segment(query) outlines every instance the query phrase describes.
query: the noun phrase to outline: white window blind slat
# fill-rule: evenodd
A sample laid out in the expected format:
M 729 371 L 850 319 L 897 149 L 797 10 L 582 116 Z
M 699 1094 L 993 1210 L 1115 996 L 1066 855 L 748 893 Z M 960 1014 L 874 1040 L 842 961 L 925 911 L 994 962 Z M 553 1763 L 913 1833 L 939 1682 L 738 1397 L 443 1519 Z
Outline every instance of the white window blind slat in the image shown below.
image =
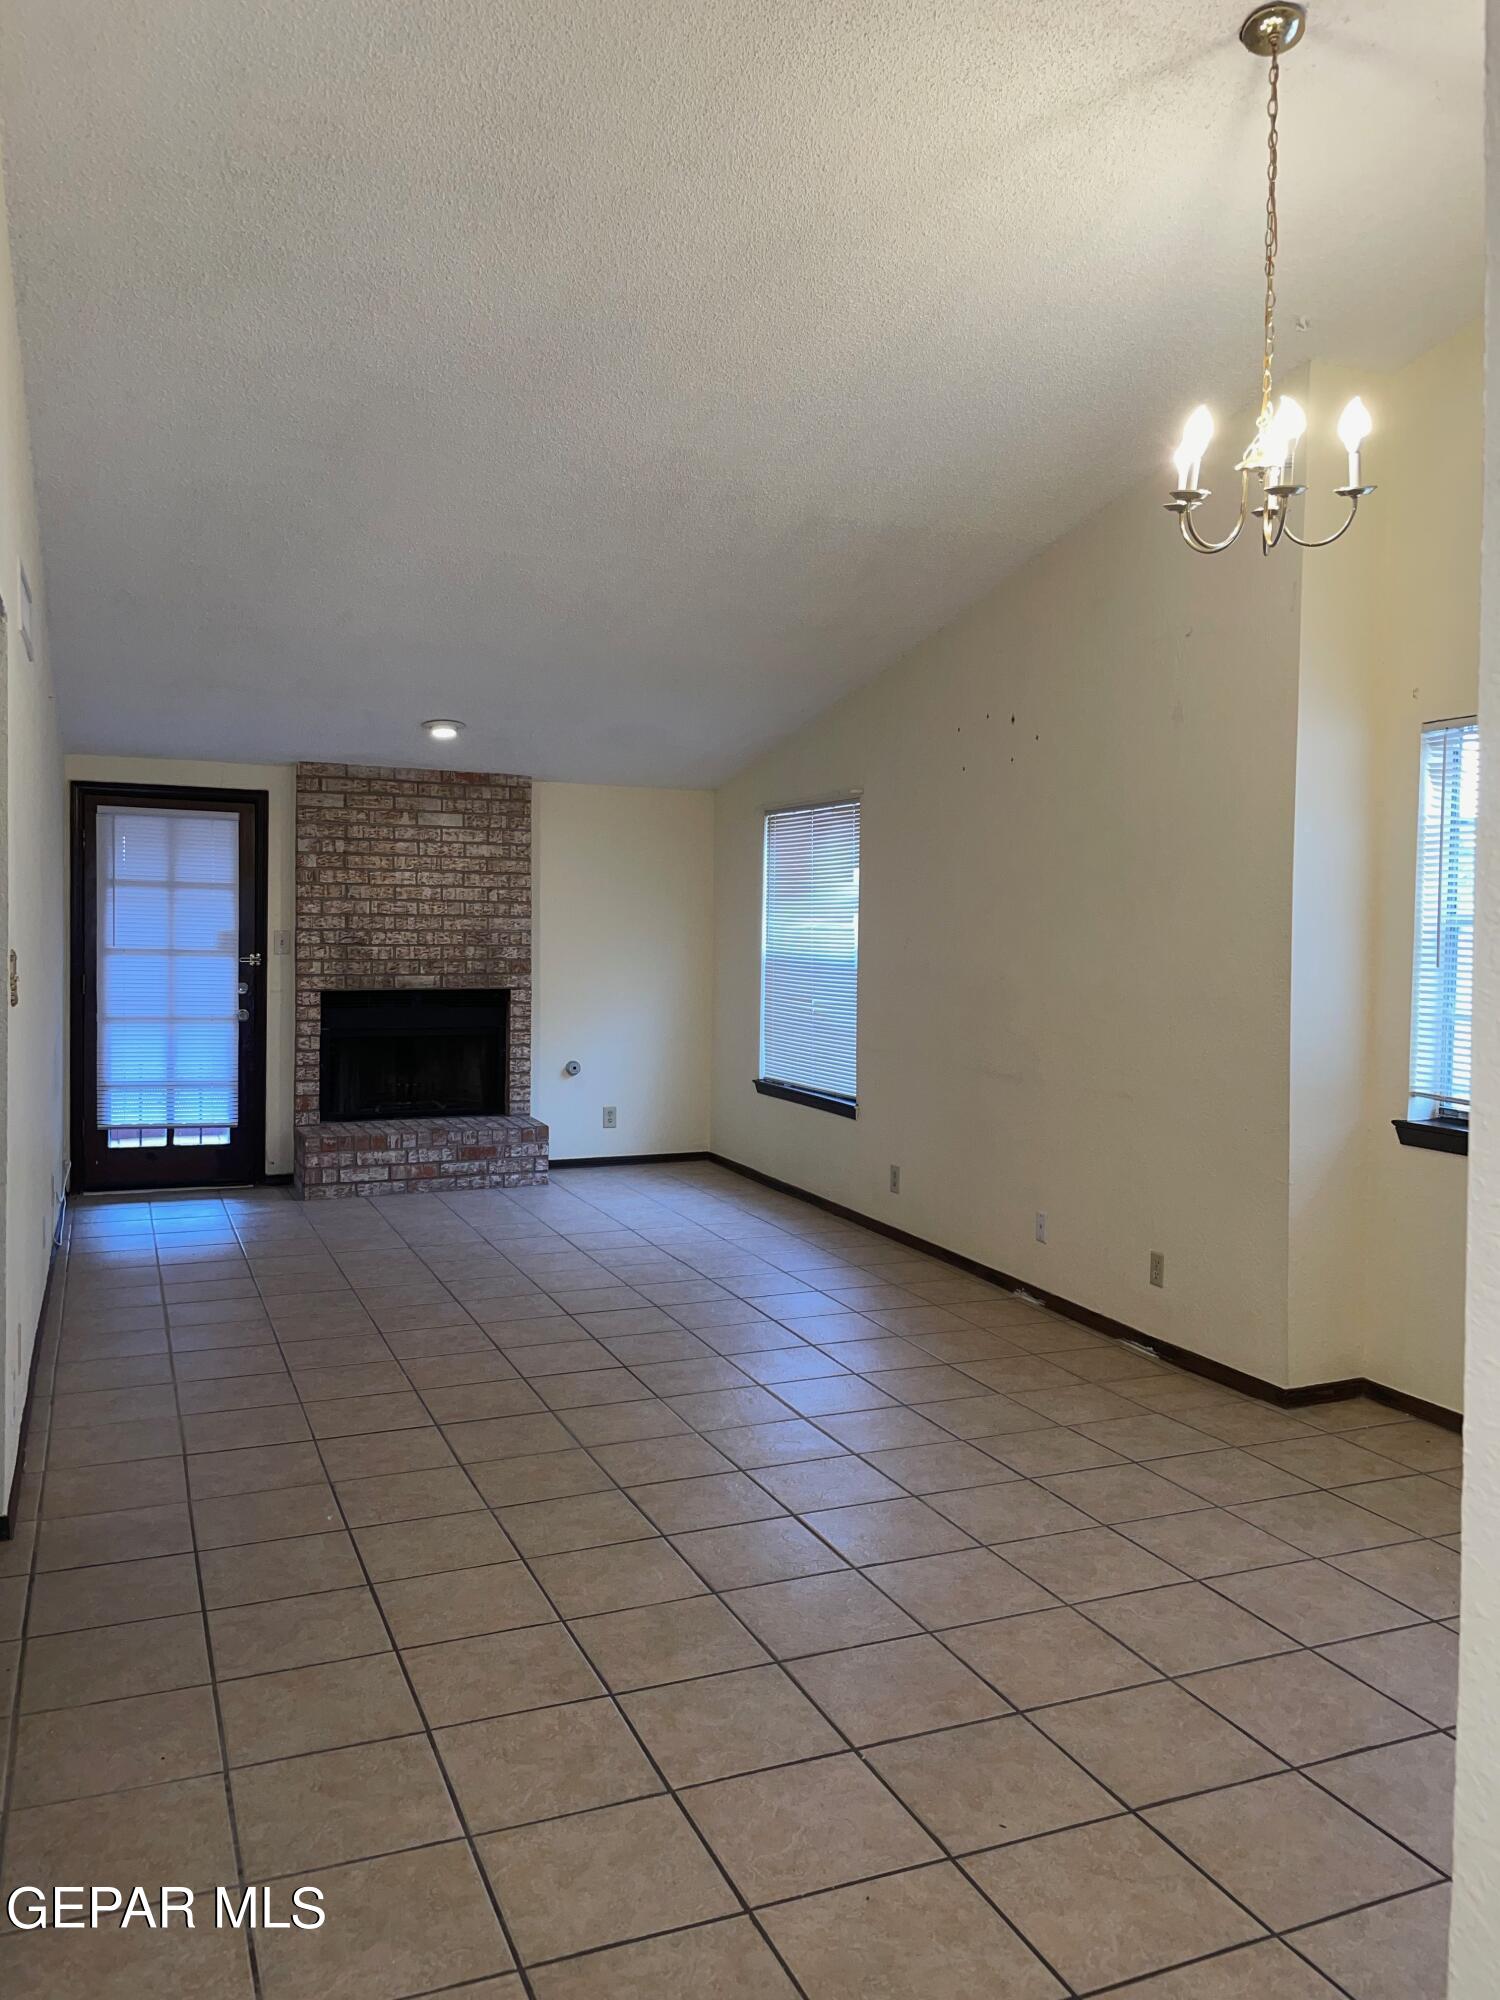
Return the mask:
M 101 1130 L 151 1130 L 135 1144 L 165 1143 L 165 1127 L 233 1127 L 238 1121 L 239 815 L 160 808 L 101 806 L 98 812 L 97 1013 L 96 1119 Z
M 853 801 L 768 812 L 765 821 L 761 1035 L 761 1076 L 763 1080 L 853 1101 L 856 1095 L 856 1052 L 860 841 L 860 802 Z
M 1475 843 L 1480 772 L 1478 723 L 1470 719 L 1431 725 L 1423 730 L 1421 752 L 1410 1076 L 1412 1116 L 1467 1118 L 1469 1108 L 1472 1018 Z

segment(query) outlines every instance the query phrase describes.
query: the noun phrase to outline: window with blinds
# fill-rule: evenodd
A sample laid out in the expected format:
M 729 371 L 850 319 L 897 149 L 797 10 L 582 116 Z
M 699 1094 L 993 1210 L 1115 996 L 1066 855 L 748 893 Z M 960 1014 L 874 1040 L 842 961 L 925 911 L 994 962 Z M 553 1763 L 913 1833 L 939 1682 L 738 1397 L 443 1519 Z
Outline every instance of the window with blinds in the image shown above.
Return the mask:
M 1433 724 L 1422 732 L 1410 1078 L 1411 1118 L 1466 1121 L 1469 1115 L 1473 973 L 1475 846 L 1480 766 L 1478 722 L 1470 719 Z
M 764 1083 L 805 1091 L 853 1105 L 855 1100 L 860 846 L 860 805 L 856 799 L 838 803 L 767 812 L 765 823 L 760 1076 Z
M 238 1121 L 239 819 L 235 813 L 101 805 L 98 813 L 97 1008 L 98 1039 L 96 1117 L 112 1148 L 225 1144 Z

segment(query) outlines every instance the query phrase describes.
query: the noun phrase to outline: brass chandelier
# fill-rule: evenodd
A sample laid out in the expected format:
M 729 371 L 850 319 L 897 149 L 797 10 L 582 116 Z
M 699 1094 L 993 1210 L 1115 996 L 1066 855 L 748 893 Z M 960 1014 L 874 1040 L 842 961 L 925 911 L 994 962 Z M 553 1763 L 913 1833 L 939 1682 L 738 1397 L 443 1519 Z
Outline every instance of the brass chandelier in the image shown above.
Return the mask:
M 1364 402 L 1356 395 L 1342 411 L 1336 431 L 1347 454 L 1347 482 L 1334 490 L 1349 503 L 1347 517 L 1334 533 L 1308 541 L 1289 528 L 1289 503 L 1307 490 L 1295 480 L 1296 449 L 1306 429 L 1306 414 L 1292 397 L 1272 394 L 1275 335 L 1275 271 L 1278 246 L 1277 188 L 1280 57 L 1304 37 L 1307 9 L 1295 1 L 1259 6 L 1240 27 L 1240 40 L 1251 53 L 1269 62 L 1267 198 L 1264 249 L 1265 297 L 1261 401 L 1253 437 L 1235 469 L 1241 474 L 1238 518 L 1229 534 L 1217 542 L 1200 535 L 1193 517 L 1210 493 L 1201 483 L 1203 457 L 1215 427 L 1207 406 L 1199 405 L 1188 417 L 1179 447 L 1173 456 L 1177 484 L 1166 507 L 1177 515 L 1184 540 L 1198 553 L 1217 554 L 1232 546 L 1252 515 L 1260 524 L 1262 553 L 1268 554 L 1285 537 L 1303 548 L 1325 547 L 1341 538 L 1353 523 L 1361 500 L 1376 489 L 1361 482 L 1360 449 L 1372 426 Z M 1251 507 L 1251 474 L 1261 480 L 1259 503 Z

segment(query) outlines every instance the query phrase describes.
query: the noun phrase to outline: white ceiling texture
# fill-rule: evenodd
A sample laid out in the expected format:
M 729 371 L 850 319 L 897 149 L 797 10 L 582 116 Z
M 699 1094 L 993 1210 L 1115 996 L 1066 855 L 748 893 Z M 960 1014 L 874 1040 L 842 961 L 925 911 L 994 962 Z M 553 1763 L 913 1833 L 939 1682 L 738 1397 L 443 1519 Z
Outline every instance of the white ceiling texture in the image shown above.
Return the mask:
M 1265 76 L 1235 39 L 1245 0 L 102 0 L 2 0 L 0 101 L 55 655 L 69 747 L 195 756 L 440 762 L 617 783 L 713 783 L 953 616 L 1033 551 L 1160 464 L 1192 399 L 1243 404 L 1258 380 Z M 1287 364 L 1316 352 L 1383 370 L 1453 330 L 1480 306 L 1480 0 L 1322 0 L 1283 74 L 1282 283 Z M 467 736 L 444 753 L 416 731 L 433 712 L 466 719 Z

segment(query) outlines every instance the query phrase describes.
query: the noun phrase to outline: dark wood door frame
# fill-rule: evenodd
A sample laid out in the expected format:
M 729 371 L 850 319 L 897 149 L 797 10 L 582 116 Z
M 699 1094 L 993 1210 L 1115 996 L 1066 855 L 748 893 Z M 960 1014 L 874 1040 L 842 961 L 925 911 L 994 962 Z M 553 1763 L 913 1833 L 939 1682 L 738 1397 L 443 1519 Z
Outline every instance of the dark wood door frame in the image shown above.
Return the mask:
M 71 786 L 71 884 L 69 1000 L 72 1187 L 77 1192 L 97 1191 L 100 1185 L 93 1121 L 97 1039 L 92 988 L 86 990 L 84 975 L 96 977 L 97 912 L 86 888 L 89 879 L 87 835 L 96 807 L 109 804 L 241 811 L 241 955 L 260 954 L 261 964 L 242 967 L 250 1016 L 241 1033 L 239 1051 L 239 1137 L 232 1160 L 214 1158 L 215 1148 L 152 1151 L 114 1156 L 107 1184 L 111 1188 L 245 1185 L 265 1179 L 268 866 L 269 794 L 264 791 L 75 780 Z M 242 891 L 247 876 L 252 887 L 249 898 Z

